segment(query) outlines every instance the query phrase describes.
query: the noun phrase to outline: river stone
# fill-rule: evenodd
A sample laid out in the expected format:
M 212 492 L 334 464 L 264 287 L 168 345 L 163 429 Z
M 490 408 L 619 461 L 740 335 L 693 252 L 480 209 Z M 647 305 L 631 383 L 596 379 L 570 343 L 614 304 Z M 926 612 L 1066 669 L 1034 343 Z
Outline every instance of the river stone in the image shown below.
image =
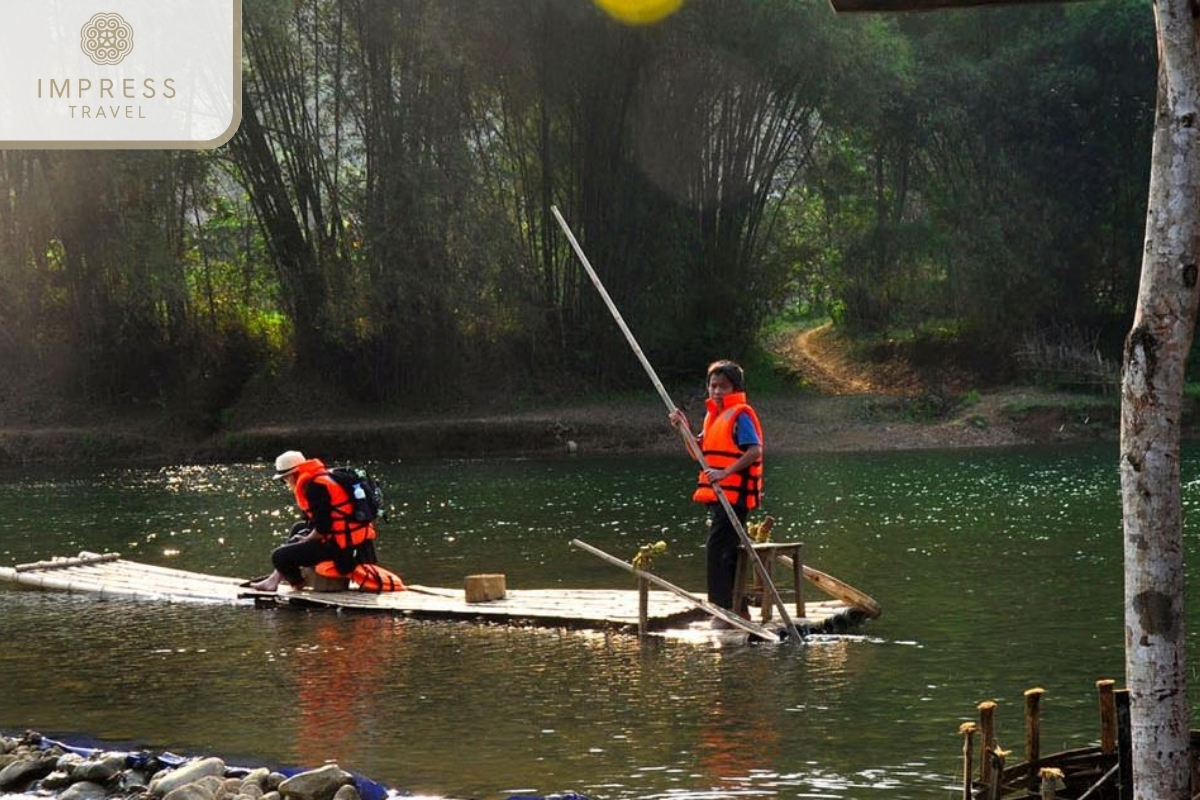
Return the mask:
M 287 778 L 282 773 L 276 772 L 270 772 L 266 780 L 264 787 L 268 792 L 273 791 L 277 791 L 280 784 Z
M 281 796 L 277 790 L 272 790 L 263 795 L 262 800 L 281 800 Z
M 213 800 L 213 795 L 209 787 L 198 781 L 192 783 L 188 783 L 173 789 L 164 796 L 164 800 Z
M 57 800 L 101 800 L 108 795 L 107 788 L 99 783 L 91 781 L 81 781 L 72 785 L 60 794 Z
M 208 757 L 188 763 L 168 772 L 159 774 L 152 780 L 149 788 L 151 793 L 159 797 L 163 797 L 172 791 L 187 784 L 197 781 L 206 776 L 214 776 L 223 778 L 226 767 L 222 759 L 214 757 Z
M 72 774 L 76 780 L 100 783 L 106 783 L 125 768 L 127 760 L 123 754 L 111 753 L 97 759 L 82 761 L 75 764 Z M 61 769 L 62 759 L 59 763 Z
M 9 789 L 22 792 L 28 784 L 49 775 L 53 771 L 58 757 L 49 757 L 47 758 L 36 758 L 20 759 L 9 764 L 0 770 L 0 789 Z
M 57 759 L 56 768 L 69 774 L 73 774 L 76 767 L 87 760 L 78 753 L 68 752 L 63 754 Z
M 195 781 L 193 785 L 199 786 L 211 796 L 215 800 L 220 800 L 224 795 L 225 778 L 214 775 L 206 775 Z
M 264 791 L 259 783 L 249 780 L 244 780 L 236 794 L 240 797 L 245 798 L 250 798 L 250 800 L 258 800 L 264 795 Z
M 44 790 L 55 791 L 66 788 L 76 781 L 69 772 L 60 768 L 53 771 L 39 782 L 39 788 Z
M 333 800 L 361 800 L 357 787 L 352 783 L 340 787 L 335 794 Z
M 0 756 L 0 769 L 2 769 L 15 761 L 20 760 L 18 756 L 12 753 L 2 753 Z
M 260 767 L 252 770 L 243 777 L 243 787 L 249 784 L 253 784 L 264 790 L 267 788 L 268 780 L 271 774 L 270 770 L 264 767 Z
M 353 777 L 333 763 L 316 769 L 303 772 L 285 780 L 279 785 L 279 793 L 288 800 L 332 800 L 338 788 L 353 781 Z
M 149 778 L 145 770 L 139 769 L 127 769 L 121 773 L 119 782 L 122 790 L 127 793 L 131 789 L 143 789 L 147 788 L 149 782 Z

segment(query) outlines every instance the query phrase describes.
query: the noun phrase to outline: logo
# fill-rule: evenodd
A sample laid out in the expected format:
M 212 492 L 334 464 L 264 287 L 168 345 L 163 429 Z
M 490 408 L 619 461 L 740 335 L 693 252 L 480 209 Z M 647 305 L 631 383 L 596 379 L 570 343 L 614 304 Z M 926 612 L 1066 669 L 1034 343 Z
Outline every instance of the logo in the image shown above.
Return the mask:
M 133 50 L 133 29 L 119 14 L 102 12 L 94 14 L 81 30 L 81 48 L 96 65 L 114 65 L 119 63 Z
M 132 149 L 215 148 L 231 139 L 240 123 L 242 50 L 242 0 L 189 0 L 177 2 L 145 0 L 0 0 L 0 150 L 28 148 Z

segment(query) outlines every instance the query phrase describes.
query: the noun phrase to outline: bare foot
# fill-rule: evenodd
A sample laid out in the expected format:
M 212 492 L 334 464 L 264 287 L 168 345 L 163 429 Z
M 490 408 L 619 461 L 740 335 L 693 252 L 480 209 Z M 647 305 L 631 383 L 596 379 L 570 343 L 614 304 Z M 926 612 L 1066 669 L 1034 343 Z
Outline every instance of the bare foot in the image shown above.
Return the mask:
M 280 581 L 272 576 L 262 580 L 250 583 L 249 586 L 252 590 L 263 592 L 276 592 Z

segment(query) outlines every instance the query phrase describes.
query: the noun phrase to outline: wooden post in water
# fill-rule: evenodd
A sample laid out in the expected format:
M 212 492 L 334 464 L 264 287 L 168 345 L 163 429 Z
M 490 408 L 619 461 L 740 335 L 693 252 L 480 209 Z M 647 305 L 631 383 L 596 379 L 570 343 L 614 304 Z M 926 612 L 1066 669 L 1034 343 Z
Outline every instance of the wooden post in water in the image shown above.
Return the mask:
M 1046 690 L 1039 688 L 1031 688 L 1024 693 L 1025 703 L 1026 731 L 1026 760 L 1029 771 L 1029 787 L 1032 792 L 1038 785 L 1038 763 L 1040 759 L 1040 701 Z
M 960 724 L 959 733 L 963 738 L 963 771 L 962 800 L 972 800 L 973 766 L 973 748 L 974 738 L 977 731 L 976 724 L 970 721 Z
M 994 722 L 994 715 L 996 707 L 996 703 L 992 701 L 985 701 L 978 704 L 977 708 L 979 713 L 981 736 L 981 749 L 980 758 L 981 782 L 987 785 L 990 780 L 992 767 L 991 760 L 991 752 L 996 746 Z
M 1108 679 L 1096 681 L 1099 698 L 1100 722 L 1100 751 L 1105 754 L 1110 754 L 1116 751 L 1117 733 L 1116 708 L 1114 694 L 1115 681 Z
M 1040 796 L 1041 800 L 1056 800 L 1058 791 L 1066 788 L 1064 780 L 1064 774 L 1061 769 L 1052 767 L 1046 767 L 1039 770 L 1040 790 Z
M 648 600 L 650 582 L 644 577 L 638 575 L 638 630 L 639 638 L 646 637 L 648 630 Z
M 991 773 L 990 781 L 987 785 L 987 800 L 1001 800 L 1001 787 L 1003 774 L 1007 757 L 1010 751 L 1003 750 L 998 747 L 990 751 Z
M 1123 800 L 1132 800 L 1133 794 L 1132 746 L 1131 727 L 1130 694 L 1128 688 L 1114 691 L 1117 725 L 1117 745 L 1119 772 L 1119 797 Z

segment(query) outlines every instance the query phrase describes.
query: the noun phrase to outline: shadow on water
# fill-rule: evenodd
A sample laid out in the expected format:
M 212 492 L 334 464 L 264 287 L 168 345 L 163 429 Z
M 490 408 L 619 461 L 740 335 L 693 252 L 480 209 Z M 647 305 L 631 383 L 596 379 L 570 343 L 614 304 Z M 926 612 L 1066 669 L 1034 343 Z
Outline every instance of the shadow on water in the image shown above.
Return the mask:
M 399 789 L 452 797 L 492 797 L 573 790 L 598 798 L 863 797 L 882 789 L 895 798 L 950 796 L 959 759 L 956 729 L 982 699 L 997 699 L 1000 745 L 1021 750 L 1020 693 L 1034 684 L 1046 687 L 1043 750 L 1080 746 L 1096 738 L 1094 680 L 1123 675 L 1120 512 L 1115 451 L 1095 449 L 777 457 L 767 469 L 768 510 L 777 518 L 776 539 L 804 541 L 806 562 L 863 588 L 882 602 L 885 614 L 853 636 L 815 637 L 805 646 L 717 646 L 594 632 L 433 622 L 335 612 L 155 604 L 36 592 L 0 585 L 0 626 L 13 644 L 0 649 L 0 730 L 68 732 L 182 752 L 219 754 L 233 762 L 315 766 L 330 760 Z M 685 496 L 691 467 L 674 458 L 377 464 L 397 511 L 382 533 L 381 559 L 414 583 L 458 587 L 466 573 L 502 571 L 512 588 L 630 587 L 628 576 L 569 546 L 576 536 L 626 558 L 644 542 L 665 539 L 670 549 L 654 566 L 666 579 L 694 589 L 703 585 L 703 533 L 697 508 Z M 10 565 L 89 549 L 192 570 L 247 577 L 260 572 L 293 516 L 286 494 L 255 464 L 0 477 L 0 562 Z M 1195 457 L 1184 462 L 1185 504 L 1200 501 Z

